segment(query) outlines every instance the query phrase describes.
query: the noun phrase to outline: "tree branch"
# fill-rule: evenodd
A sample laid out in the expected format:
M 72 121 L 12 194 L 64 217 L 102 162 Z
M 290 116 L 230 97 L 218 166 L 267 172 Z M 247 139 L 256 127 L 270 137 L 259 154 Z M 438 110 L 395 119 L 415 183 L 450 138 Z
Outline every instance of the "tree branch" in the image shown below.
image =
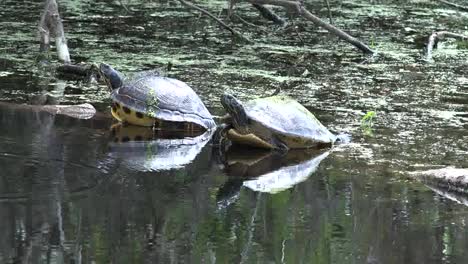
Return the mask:
M 77 76 L 84 78 L 86 78 L 97 74 L 99 71 L 96 65 L 92 64 L 80 64 L 76 65 L 72 64 L 65 64 L 63 65 L 57 66 L 56 70 L 58 74 L 63 74 L 68 75 L 68 74 Z
M 330 24 L 334 24 L 333 21 L 332 13 L 331 11 L 331 7 L 329 1 L 330 0 L 325 0 L 326 6 L 327 4 L 327 9 L 329 18 Z
M 232 15 L 234 16 L 230 16 L 233 17 L 238 20 L 242 23 L 250 27 L 254 27 L 257 28 L 263 32 L 267 34 L 270 33 L 261 27 L 262 26 L 256 25 L 247 21 L 238 15 L 236 14 Z
M 258 4 L 262 5 L 267 4 L 279 6 L 296 10 L 299 14 L 308 20 L 319 26 L 324 28 L 331 33 L 351 44 L 363 52 L 367 54 L 372 54 L 375 52 L 366 45 L 357 39 L 351 36 L 343 31 L 328 23 L 322 20 L 310 12 L 298 2 L 287 0 L 246 0 L 253 4 Z
M 256 4 L 252 3 L 252 4 L 260 13 L 263 17 L 281 26 L 284 26 L 286 23 L 286 21 L 276 14 L 271 10 L 264 6 L 259 4 Z
M 437 0 L 437 1 L 456 8 L 464 11 L 468 11 L 468 7 L 457 4 L 444 0 Z
M 196 5 L 185 0 L 177 0 L 181 3 L 186 6 L 199 11 L 200 12 L 208 16 L 214 20 L 224 28 L 231 32 L 233 35 L 245 41 L 250 42 L 250 40 L 249 40 L 240 33 L 231 27 L 226 24 L 208 11 Z
M 40 52 L 44 53 L 48 51 L 50 46 L 50 35 L 54 36 L 56 45 L 57 52 L 59 59 L 65 63 L 69 63 L 71 62 L 66 39 L 64 34 L 63 25 L 59 13 L 58 9 L 58 5 L 55 0 L 46 0 L 39 24 L 40 46 Z
M 468 36 L 450 32 L 446 31 L 441 31 L 439 32 L 433 32 L 430 36 L 428 40 L 427 48 L 426 53 L 426 60 L 431 62 L 432 58 L 432 52 L 437 42 L 446 38 L 453 38 L 463 40 L 468 40 Z

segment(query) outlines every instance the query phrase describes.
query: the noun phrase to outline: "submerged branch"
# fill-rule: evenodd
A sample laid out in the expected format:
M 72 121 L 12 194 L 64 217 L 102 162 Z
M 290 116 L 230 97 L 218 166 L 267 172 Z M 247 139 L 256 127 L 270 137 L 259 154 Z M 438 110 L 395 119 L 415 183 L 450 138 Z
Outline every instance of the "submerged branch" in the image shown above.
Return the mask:
M 287 0 L 246 0 L 253 4 L 258 4 L 262 5 L 267 4 L 279 6 L 296 10 L 299 14 L 308 20 L 319 26 L 324 28 L 331 33 L 335 35 L 341 39 L 346 41 L 362 51 L 367 54 L 373 54 L 374 52 L 372 49 L 357 39 L 351 36 L 343 31 L 328 23 L 322 20 L 310 12 L 302 5 L 298 2 Z
M 432 61 L 432 52 L 437 42 L 446 38 L 453 38 L 463 40 L 468 40 L 468 36 L 466 35 L 459 34 L 446 31 L 439 31 L 441 32 L 436 32 L 432 33 L 428 40 L 427 48 L 426 53 L 426 60 L 430 61 L 431 59 Z
M 468 11 L 468 7 L 467 6 L 463 6 L 458 4 L 443 0 L 436 0 L 439 2 L 443 3 L 452 7 L 454 7 L 463 11 Z
M 181 3 L 186 6 L 199 11 L 200 12 L 208 16 L 214 20 L 224 28 L 231 32 L 233 35 L 245 41 L 250 42 L 249 40 L 240 33 L 231 27 L 226 24 L 208 11 L 188 1 L 184 0 L 177 0 Z

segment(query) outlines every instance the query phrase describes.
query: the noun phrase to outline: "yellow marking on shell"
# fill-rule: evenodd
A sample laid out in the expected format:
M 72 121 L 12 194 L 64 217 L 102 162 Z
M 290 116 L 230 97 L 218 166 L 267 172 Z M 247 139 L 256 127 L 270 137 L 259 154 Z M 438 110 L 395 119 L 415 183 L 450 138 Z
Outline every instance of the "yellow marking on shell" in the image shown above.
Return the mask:
M 248 145 L 255 147 L 263 148 L 268 149 L 273 149 L 274 147 L 269 143 L 265 141 L 253 134 L 248 134 L 244 135 L 240 134 L 235 130 L 234 129 L 230 129 L 227 133 L 227 137 L 232 141 L 239 144 Z
M 165 121 L 151 117 L 143 113 L 139 116 L 137 116 L 137 112 L 133 111 L 132 109 L 126 108 L 129 113 L 126 113 L 121 105 L 119 108 L 117 102 L 111 109 L 112 116 L 119 121 L 134 125 L 148 127 L 152 127 L 156 129 L 169 130 L 173 130 L 193 132 L 199 132 L 207 130 L 199 124 L 188 122 L 181 122 Z
M 111 109 L 112 116 L 116 119 L 121 122 L 127 122 L 127 123 L 141 126 L 152 127 L 155 123 L 155 119 L 144 114 L 142 118 L 138 118 L 136 115 L 135 111 L 131 110 L 129 114 L 125 113 L 122 109 L 122 107 L 120 107 L 115 109 Z

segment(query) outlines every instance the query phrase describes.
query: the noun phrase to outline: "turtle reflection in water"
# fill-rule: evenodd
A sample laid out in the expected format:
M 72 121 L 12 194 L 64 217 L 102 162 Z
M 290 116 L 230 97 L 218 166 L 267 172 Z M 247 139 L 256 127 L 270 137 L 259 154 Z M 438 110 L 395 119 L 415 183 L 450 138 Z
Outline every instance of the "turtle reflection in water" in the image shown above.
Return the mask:
M 305 150 L 291 150 L 286 155 L 279 152 L 260 150 L 252 150 L 247 153 L 238 146 L 230 148 L 225 154 L 223 163 L 225 172 L 229 178 L 227 182 L 220 188 L 217 197 L 219 207 L 225 207 L 235 200 L 241 188 L 245 187 L 257 192 L 261 192 L 276 193 L 290 188 L 297 184 L 306 180 L 316 171 L 319 165 L 329 154 L 331 150 L 317 150 L 313 149 Z
M 129 78 L 123 78 L 121 74 L 110 66 L 103 63 L 99 68 L 101 74 L 105 80 L 107 85 L 111 92 L 111 97 L 113 101 L 112 108 L 112 113 L 113 117 L 122 122 L 128 123 L 141 126 L 153 127 L 157 129 L 176 130 L 184 130 L 205 131 L 214 129 L 216 125 L 211 115 L 197 94 L 184 82 L 174 79 L 160 76 L 157 72 L 151 71 L 138 73 Z
M 230 94 L 224 94 L 221 99 L 221 103 L 230 116 L 227 122 L 228 123 L 227 138 L 236 143 L 269 149 L 279 149 L 284 150 L 306 148 L 317 148 L 327 146 L 331 146 L 337 139 L 314 115 L 298 102 L 287 96 L 282 96 L 278 95 L 269 97 L 256 99 L 243 103 Z
M 178 169 L 195 162 L 202 152 L 211 154 L 210 150 L 204 151 L 209 146 L 206 146 L 212 135 L 213 131 L 209 130 L 202 134 L 196 133 L 192 131 L 174 131 L 154 130 L 149 127 L 137 126 L 119 123 L 111 126 L 111 139 L 109 155 L 121 158 L 123 165 L 133 170 L 142 171 L 160 171 L 165 170 Z
M 326 151 L 313 157 L 308 160 L 292 165 L 285 166 L 275 171 L 270 172 L 262 175 L 255 179 L 244 181 L 243 186 L 255 191 L 263 192 L 276 193 L 286 189 L 288 189 L 301 182 L 305 181 L 312 174 L 316 171 L 320 163 L 329 155 L 330 151 Z M 296 154 L 290 153 L 289 155 L 294 155 Z

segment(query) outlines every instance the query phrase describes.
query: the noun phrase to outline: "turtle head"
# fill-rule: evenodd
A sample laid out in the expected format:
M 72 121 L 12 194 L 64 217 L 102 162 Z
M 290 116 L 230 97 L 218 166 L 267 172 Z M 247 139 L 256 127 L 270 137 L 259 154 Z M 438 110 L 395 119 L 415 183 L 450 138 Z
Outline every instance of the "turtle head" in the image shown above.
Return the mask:
M 108 87 L 111 91 L 118 88 L 122 86 L 123 82 L 123 78 L 121 74 L 116 70 L 109 65 L 104 63 L 101 63 L 99 67 L 99 71 L 101 75 L 104 79 Z
M 241 101 L 240 101 L 232 95 L 228 94 L 224 94 L 221 98 L 221 103 L 225 109 L 231 117 L 234 128 L 239 132 L 243 134 L 247 134 L 248 132 L 248 117 L 246 112 Z

